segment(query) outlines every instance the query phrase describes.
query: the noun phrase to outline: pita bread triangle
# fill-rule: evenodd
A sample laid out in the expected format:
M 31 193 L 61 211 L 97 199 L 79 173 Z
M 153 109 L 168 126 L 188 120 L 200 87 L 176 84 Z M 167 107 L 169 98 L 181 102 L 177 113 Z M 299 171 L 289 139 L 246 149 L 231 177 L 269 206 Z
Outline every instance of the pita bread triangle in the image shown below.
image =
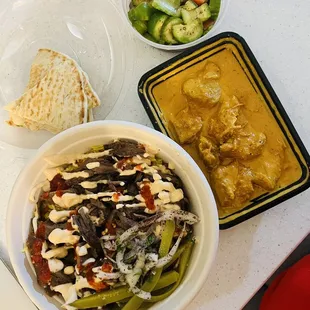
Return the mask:
M 10 112 L 11 120 L 8 122 L 10 125 L 21 126 L 34 130 L 46 129 L 54 133 L 60 132 L 73 126 L 87 122 L 88 114 L 88 110 L 87 97 L 84 91 L 83 82 L 83 75 L 76 65 L 74 61 L 69 59 L 58 63 L 48 71 L 46 75 L 33 87 L 25 92 L 20 98 L 6 106 L 5 109 Z
M 52 68 L 56 67 L 62 63 L 67 61 L 74 62 L 77 68 L 82 72 L 84 89 L 86 95 L 88 100 L 88 104 L 89 108 L 93 108 L 100 105 L 100 100 L 98 96 L 93 89 L 89 82 L 87 75 L 78 65 L 73 59 L 68 56 L 58 52 L 48 49 L 40 49 L 37 54 L 31 68 L 30 77 L 29 83 L 27 88 L 30 89 L 36 85 Z

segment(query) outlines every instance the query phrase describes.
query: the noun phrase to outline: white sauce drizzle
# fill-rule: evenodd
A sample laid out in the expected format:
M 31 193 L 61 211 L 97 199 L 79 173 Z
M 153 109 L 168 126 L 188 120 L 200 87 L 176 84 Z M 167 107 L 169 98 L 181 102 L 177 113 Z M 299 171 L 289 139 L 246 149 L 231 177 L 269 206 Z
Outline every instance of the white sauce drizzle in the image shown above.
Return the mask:
M 90 176 L 88 172 L 86 171 L 80 171 L 78 172 L 74 172 L 70 173 L 64 172 L 62 174 L 63 179 L 65 180 L 69 180 L 75 178 L 88 178 Z
M 64 230 L 57 228 L 56 228 L 49 234 L 48 238 L 50 242 L 56 245 L 62 243 L 70 244 L 74 244 L 78 242 L 81 236 L 73 235 L 73 231 L 70 231 L 66 229 Z
M 88 252 L 86 246 L 80 246 L 82 247 L 77 246 L 76 249 L 76 254 L 79 256 L 83 256 L 87 255 Z
M 82 203 L 84 200 L 91 199 L 97 199 L 103 197 L 112 197 L 114 193 L 115 192 L 100 192 L 102 193 L 94 194 L 79 195 L 72 193 L 66 193 L 59 197 L 55 194 L 52 199 L 53 199 L 54 203 L 64 208 L 70 208 L 75 205 Z
M 94 263 L 96 260 L 94 258 L 90 258 L 88 259 L 84 262 L 83 263 L 82 265 L 85 266 L 91 263 Z
M 56 273 L 60 271 L 64 268 L 64 264 L 61 260 L 53 258 L 54 259 L 48 259 L 48 265 L 51 273 Z
M 49 218 L 53 223 L 57 223 L 62 222 L 68 219 L 70 216 L 71 211 L 60 211 L 52 210 L 49 215 Z
M 91 170 L 92 169 L 99 167 L 100 167 L 100 162 L 92 162 L 90 163 L 89 163 L 86 165 L 87 169 Z
M 110 154 L 110 150 L 106 150 L 102 152 L 91 153 L 87 154 L 76 154 L 72 155 L 68 154 L 64 155 L 55 155 L 46 157 L 45 160 L 50 166 L 60 166 L 66 164 L 75 164 L 77 160 L 90 159 L 94 159 L 102 157 Z
M 67 266 L 64 270 L 64 274 L 69 275 L 74 273 L 74 267 L 72 266 Z

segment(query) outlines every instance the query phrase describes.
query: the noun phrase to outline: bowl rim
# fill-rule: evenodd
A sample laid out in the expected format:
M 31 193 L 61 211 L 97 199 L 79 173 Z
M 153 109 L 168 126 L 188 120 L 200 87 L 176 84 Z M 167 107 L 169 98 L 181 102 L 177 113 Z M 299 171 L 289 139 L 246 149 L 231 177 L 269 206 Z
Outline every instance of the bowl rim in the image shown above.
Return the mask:
M 122 7 L 121 11 L 124 22 L 128 25 L 132 34 L 133 34 L 143 42 L 155 48 L 163 50 L 172 51 L 181 51 L 194 46 L 208 39 L 214 35 L 217 31 L 222 23 L 224 18 L 226 15 L 231 0 L 221 0 L 221 5 L 219 14 L 214 25 L 211 30 L 204 35 L 198 39 L 192 42 L 184 44 L 176 45 L 167 45 L 154 42 L 147 39 L 137 31 L 133 27 L 128 17 L 128 3 L 132 0 L 122 0 Z
M 19 282 L 24 290 L 36 306 L 37 304 L 37 299 L 31 290 L 34 287 L 28 285 L 24 276 L 25 266 L 19 266 L 17 262 L 17 256 L 14 250 L 14 237 L 11 231 L 11 223 L 14 223 L 13 211 L 15 208 L 13 202 L 16 198 L 18 188 L 22 185 L 23 178 L 31 168 L 50 147 L 56 142 L 64 138 L 67 138 L 79 132 L 79 129 L 84 129 L 99 126 L 120 126 L 145 131 L 150 135 L 154 135 L 164 140 L 169 146 L 169 144 L 177 151 L 178 151 L 185 160 L 190 163 L 192 169 L 197 173 L 197 177 L 203 182 L 205 187 L 211 196 L 212 206 L 208 207 L 209 216 L 214 224 L 212 231 L 212 244 L 210 247 L 211 251 L 208 255 L 208 262 L 201 269 L 200 275 L 191 286 L 191 291 L 188 291 L 182 305 L 180 304 L 178 309 L 184 309 L 200 291 L 206 281 L 214 262 L 217 252 L 219 240 L 219 231 L 218 214 L 214 197 L 209 184 L 199 167 L 188 153 L 174 141 L 160 132 L 146 126 L 126 121 L 121 121 L 106 120 L 102 121 L 96 121 L 76 126 L 69 129 L 55 136 L 42 145 L 37 152 L 25 165 L 18 176 L 12 190 L 9 201 L 6 217 L 6 235 L 8 251 L 12 266 L 15 272 Z M 176 290 L 182 289 L 182 285 Z M 169 300 L 170 298 L 165 299 Z

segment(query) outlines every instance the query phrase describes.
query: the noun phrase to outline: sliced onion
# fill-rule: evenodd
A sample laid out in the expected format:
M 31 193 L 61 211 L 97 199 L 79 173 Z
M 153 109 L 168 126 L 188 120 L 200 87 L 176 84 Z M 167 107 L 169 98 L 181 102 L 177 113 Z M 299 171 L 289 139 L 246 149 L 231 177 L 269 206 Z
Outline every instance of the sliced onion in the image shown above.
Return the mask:
M 111 241 L 106 241 L 104 244 L 104 248 L 108 249 L 110 251 L 116 251 L 117 248 L 115 242 Z
M 126 275 L 126 281 L 128 284 L 130 288 L 134 288 L 138 282 L 142 274 L 142 269 L 144 268 L 145 262 L 145 254 L 144 250 L 142 250 L 137 253 L 137 259 L 134 268 L 131 273 Z
M 120 236 L 118 240 L 118 244 L 122 245 L 124 242 L 128 240 L 128 239 L 142 228 L 149 226 L 155 222 L 159 217 L 159 215 L 155 215 L 151 217 L 138 223 L 138 224 L 132 227 L 127 230 Z
M 198 222 L 199 220 L 198 216 L 192 213 L 186 211 L 180 210 L 168 210 L 153 216 L 144 221 L 138 222 L 140 223 L 132 227 L 127 230 L 120 236 L 118 240 L 118 244 L 121 245 L 142 228 L 146 227 L 154 223 L 155 222 L 159 222 L 176 219 L 184 222 L 190 225 L 192 225 Z
M 91 270 L 95 273 L 96 273 L 96 277 L 97 277 L 102 280 L 113 280 L 117 279 L 121 277 L 121 273 L 119 272 L 111 273 L 103 272 L 101 269 L 101 267 L 96 267 Z
M 135 287 L 130 290 L 138 297 L 145 300 L 150 300 L 151 298 L 151 293 L 147 292 L 144 291 L 136 287 Z
M 146 260 L 148 260 L 148 261 L 145 265 L 144 270 L 144 274 L 145 274 L 150 270 L 156 266 L 158 261 L 158 254 L 152 253 L 148 253 L 146 256 Z
M 182 221 L 190 225 L 192 225 L 198 222 L 199 222 L 199 217 L 192 213 L 186 211 L 180 210 L 170 210 L 163 212 L 161 216 L 155 221 L 158 222 L 176 219 L 180 221 Z
M 125 250 L 125 248 L 123 248 L 117 252 L 116 258 L 116 262 L 119 269 L 121 273 L 125 274 L 129 274 L 132 273 L 132 266 L 130 265 L 128 265 L 123 262 Z

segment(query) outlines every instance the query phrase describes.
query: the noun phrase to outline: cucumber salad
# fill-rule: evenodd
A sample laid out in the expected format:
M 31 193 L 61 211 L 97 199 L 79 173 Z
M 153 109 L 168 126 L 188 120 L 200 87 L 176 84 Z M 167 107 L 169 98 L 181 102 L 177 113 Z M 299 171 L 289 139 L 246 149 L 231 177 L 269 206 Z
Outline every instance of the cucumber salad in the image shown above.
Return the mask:
M 47 293 L 62 302 L 62 308 L 69 310 L 80 309 L 114 309 L 135 310 L 148 307 L 170 296 L 178 287 L 183 279 L 195 241 L 193 234 L 193 225 L 200 220 L 196 215 L 188 211 L 190 205 L 181 180 L 175 173 L 172 164 L 165 163 L 154 150 L 133 140 L 119 139 L 93 147 L 85 154 L 56 155 L 45 158 L 49 166 L 44 172 L 46 180 L 36 186 L 30 195 L 30 200 L 36 205 L 25 250 L 37 276 L 37 280 Z
M 221 4 L 221 0 L 189 0 L 185 1 L 181 0 L 132 0 L 128 14 L 129 19 L 136 30 L 147 39 L 160 44 L 171 45 L 184 44 L 192 42 L 198 39 L 210 31 L 217 19 L 219 14 Z

